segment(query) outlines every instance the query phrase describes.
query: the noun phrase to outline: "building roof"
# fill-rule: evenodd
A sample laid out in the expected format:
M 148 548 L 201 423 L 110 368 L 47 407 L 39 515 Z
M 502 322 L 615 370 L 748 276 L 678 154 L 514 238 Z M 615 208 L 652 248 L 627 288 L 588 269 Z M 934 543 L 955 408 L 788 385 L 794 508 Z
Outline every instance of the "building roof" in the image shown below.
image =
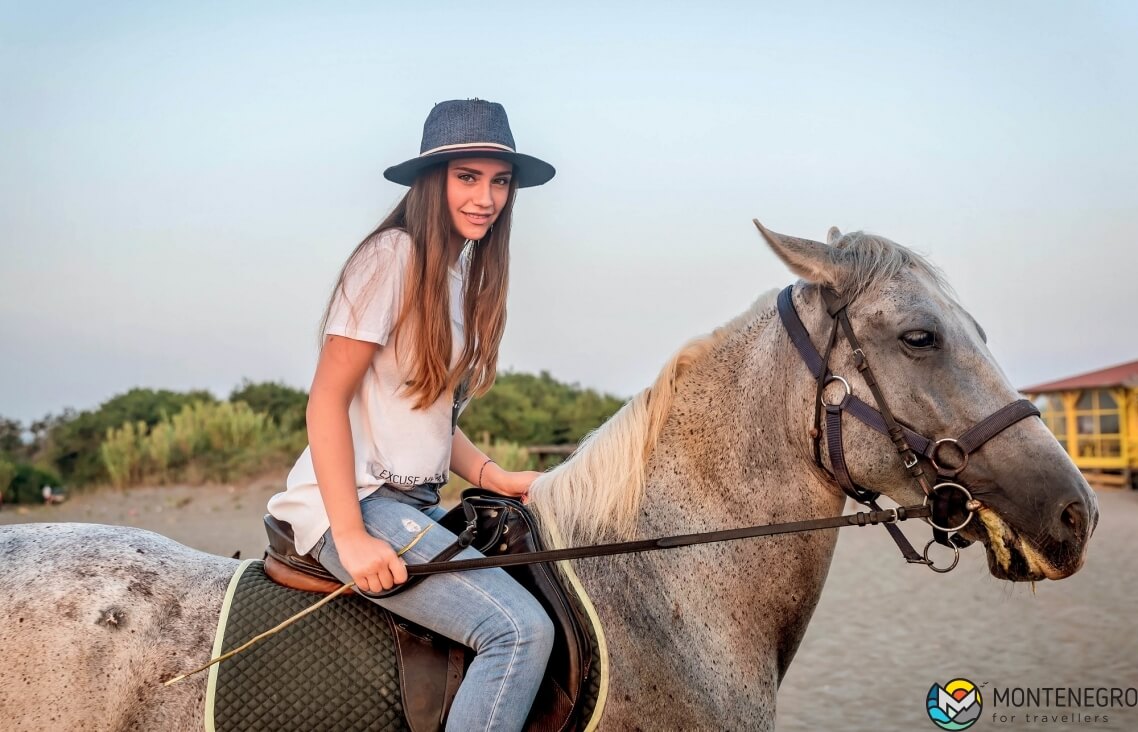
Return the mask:
M 1037 393 L 1074 390 L 1092 388 L 1105 388 L 1126 385 L 1138 385 L 1138 360 L 1054 381 L 1027 387 L 1020 391 L 1028 393 Z

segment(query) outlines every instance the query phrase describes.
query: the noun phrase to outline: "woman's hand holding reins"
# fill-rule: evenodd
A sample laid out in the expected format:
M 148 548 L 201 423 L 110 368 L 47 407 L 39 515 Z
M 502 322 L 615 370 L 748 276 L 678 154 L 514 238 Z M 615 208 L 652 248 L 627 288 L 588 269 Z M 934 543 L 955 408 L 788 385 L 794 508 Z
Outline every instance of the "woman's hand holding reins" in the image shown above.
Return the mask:
M 391 588 L 406 581 L 408 576 L 405 562 L 387 542 L 362 531 L 335 538 L 336 549 L 342 565 L 351 575 L 357 586 L 363 591 L 377 593 Z
M 499 494 L 520 499 L 523 503 L 527 503 L 529 499 L 529 490 L 532 483 L 543 474 L 535 471 L 506 471 L 494 462 L 486 466 L 483 479 L 482 487 Z

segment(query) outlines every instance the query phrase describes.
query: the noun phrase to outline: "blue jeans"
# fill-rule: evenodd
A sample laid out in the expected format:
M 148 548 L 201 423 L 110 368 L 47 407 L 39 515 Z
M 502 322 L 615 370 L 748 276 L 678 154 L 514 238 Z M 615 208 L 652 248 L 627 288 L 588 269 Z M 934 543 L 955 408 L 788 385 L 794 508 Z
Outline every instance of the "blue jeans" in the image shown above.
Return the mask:
M 414 587 L 390 597 L 372 600 L 391 612 L 473 649 L 477 653 L 460 687 L 448 717 L 446 730 L 521 730 L 540 685 L 555 637 L 552 622 L 540 604 L 501 568 L 431 575 Z M 389 543 L 397 552 L 429 524 L 436 524 L 403 557 L 408 564 L 425 562 L 455 541 L 455 535 L 435 523 L 445 512 L 438 505 L 438 484 L 405 491 L 383 486 L 360 502 L 363 519 L 368 533 Z M 323 566 L 343 582 L 350 582 L 328 530 L 311 552 Z M 468 548 L 454 558 L 461 559 L 481 557 L 478 551 Z

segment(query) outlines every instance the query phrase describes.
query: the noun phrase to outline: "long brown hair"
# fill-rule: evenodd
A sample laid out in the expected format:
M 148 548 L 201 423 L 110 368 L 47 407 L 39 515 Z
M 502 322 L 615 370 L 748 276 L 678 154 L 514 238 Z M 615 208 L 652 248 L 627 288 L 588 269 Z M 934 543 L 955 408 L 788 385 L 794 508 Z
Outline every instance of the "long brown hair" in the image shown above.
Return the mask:
M 411 346 L 406 353 L 410 361 L 402 365 L 409 376 L 403 385 L 417 410 L 433 404 L 443 393 L 453 393 L 461 382 L 468 377 L 467 395 L 480 396 L 491 388 L 495 380 L 499 347 L 505 325 L 512 209 L 517 185 L 512 179 L 507 200 L 487 236 L 475 243 L 467 271 L 463 296 L 464 344 L 454 369 L 449 368 L 453 346 L 450 314 L 448 268 L 458 254 L 452 241 L 453 224 L 447 205 L 447 164 L 440 164 L 423 172 L 384 221 L 357 246 L 341 270 L 320 325 L 321 339 L 336 297 L 343 292 L 345 276 L 362 250 L 386 229 L 403 229 L 412 240 L 412 253 L 404 281 L 403 301 L 393 331 L 395 346 L 400 338 L 409 337 Z

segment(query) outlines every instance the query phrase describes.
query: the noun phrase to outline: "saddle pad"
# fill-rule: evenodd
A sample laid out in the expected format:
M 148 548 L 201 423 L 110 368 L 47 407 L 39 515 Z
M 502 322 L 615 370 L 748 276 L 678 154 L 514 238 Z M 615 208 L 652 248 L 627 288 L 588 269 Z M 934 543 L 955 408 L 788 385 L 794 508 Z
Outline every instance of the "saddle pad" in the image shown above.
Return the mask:
M 568 599 L 573 605 L 582 621 L 582 627 L 589 636 L 590 644 L 590 672 L 580 692 L 580 709 L 577 729 L 587 732 L 594 732 L 601 721 L 608 693 L 609 667 L 607 643 L 598 614 L 569 561 L 559 561 L 554 565 L 560 575 Z
M 402 707 L 400 676 L 388 612 L 359 596 L 349 593 L 242 652 L 209 668 L 204 725 L 207 732 L 352 732 L 359 731 L 410 732 Z M 265 574 L 262 560 L 246 560 L 239 565 L 229 584 L 212 649 L 212 658 L 226 653 L 315 603 L 320 596 L 280 586 Z M 602 717 L 608 683 L 607 648 L 595 609 L 567 562 L 557 562 L 570 602 L 576 606 L 591 640 L 591 672 L 582 691 L 578 730 L 594 730 Z
M 409 729 L 404 719 L 394 641 L 383 609 L 356 595 L 343 596 L 235 656 L 211 667 L 207 690 L 205 721 L 206 732 L 375 731 L 400 731 Z M 318 595 L 282 587 L 265 576 L 261 560 L 247 560 L 240 565 L 231 581 L 222 610 L 213 650 L 214 657 L 229 651 L 318 601 Z

